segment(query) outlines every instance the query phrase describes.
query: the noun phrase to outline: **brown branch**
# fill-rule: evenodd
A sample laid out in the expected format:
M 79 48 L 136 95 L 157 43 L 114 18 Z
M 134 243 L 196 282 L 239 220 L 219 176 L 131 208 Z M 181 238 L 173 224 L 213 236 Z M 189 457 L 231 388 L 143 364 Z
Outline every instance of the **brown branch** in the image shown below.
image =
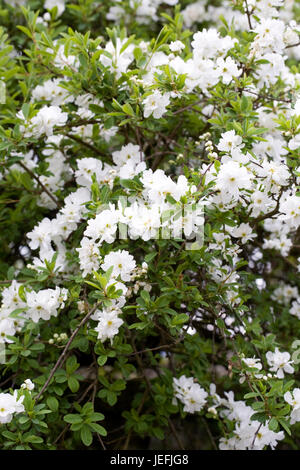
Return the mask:
M 274 101 L 274 100 L 290 104 L 293 101 L 291 100 L 286 100 L 276 97 L 275 97 L 268 95 L 262 95 L 251 90 L 247 89 L 243 90 L 246 92 L 254 95 L 261 99 L 270 101 Z
M 128 356 L 132 356 L 138 354 L 138 355 L 143 353 L 155 351 L 162 349 L 168 349 L 172 347 L 182 341 L 183 338 L 180 338 L 174 342 L 170 344 L 167 344 L 159 346 L 152 348 L 145 349 L 143 350 L 137 351 L 133 353 L 128 354 Z
M 250 222 L 250 226 L 254 227 L 260 222 L 268 218 L 270 218 L 277 214 L 279 210 L 280 201 L 283 191 L 284 188 L 282 186 L 277 200 L 275 208 L 271 211 L 265 214 L 263 214 L 257 218 L 251 223 Z
M 139 146 L 140 156 L 140 160 L 142 163 L 143 159 L 143 154 L 141 141 L 139 129 L 138 127 L 135 127 L 135 131 L 137 140 Z
M 253 29 L 251 21 L 251 14 L 252 12 L 250 13 L 248 6 L 247 0 L 245 0 L 246 8 L 246 16 L 247 14 L 248 24 L 251 31 Z
M 197 101 L 191 104 L 181 108 L 174 112 L 173 111 L 173 115 L 176 115 L 187 110 L 191 109 L 195 106 L 202 103 L 203 100 L 202 99 Z
M 35 400 L 37 402 L 45 391 L 59 366 L 64 362 L 67 352 L 72 342 L 77 335 L 82 326 L 84 326 L 87 322 L 91 316 L 97 309 L 99 306 L 101 302 L 97 302 L 97 303 L 85 316 L 81 321 L 77 328 L 75 329 L 67 343 L 62 353 L 55 364 L 50 373 L 49 376 L 41 390 L 37 396 Z
M 145 402 L 146 398 L 148 394 L 148 390 L 146 389 L 144 392 L 142 399 L 137 411 L 137 415 L 139 415 L 142 409 Z M 123 447 L 123 450 L 127 450 L 130 440 L 131 435 L 132 433 L 132 429 L 130 429 L 127 436 L 126 436 L 126 440 Z M 123 439 L 125 436 L 124 436 L 120 439 Z M 120 440 L 119 438 L 118 440 Z
M 300 40 L 298 43 L 286 46 L 285 49 L 286 49 L 299 46 L 300 44 Z
M 51 199 L 56 205 L 59 209 L 60 208 L 60 204 L 58 200 L 53 195 L 45 186 L 40 180 L 38 176 L 27 167 L 22 161 L 18 161 L 18 165 L 19 165 L 33 178 L 34 178 L 41 187 L 43 190 Z
M 175 438 L 180 449 L 181 450 L 185 450 L 185 449 L 177 433 L 174 425 L 170 418 L 168 418 L 168 422 L 173 435 L 174 435 Z
M 262 424 L 261 422 L 258 428 L 255 433 L 251 446 L 251 450 L 253 450 L 256 438 L 262 425 Z
M 101 445 L 103 450 L 106 450 L 106 448 L 102 439 L 100 435 L 97 433 L 97 436 L 99 441 Z
M 212 445 L 215 450 L 218 450 L 218 448 L 215 441 L 213 436 L 207 423 L 205 419 L 205 418 L 202 417 L 202 422 L 203 422 L 205 427 L 210 440 Z
M 87 142 L 86 142 L 80 138 L 78 136 L 67 133 L 66 134 L 63 134 L 70 139 L 75 141 L 80 144 L 88 148 L 98 155 L 102 157 L 104 157 L 104 156 L 100 150 L 95 147 L 91 144 Z

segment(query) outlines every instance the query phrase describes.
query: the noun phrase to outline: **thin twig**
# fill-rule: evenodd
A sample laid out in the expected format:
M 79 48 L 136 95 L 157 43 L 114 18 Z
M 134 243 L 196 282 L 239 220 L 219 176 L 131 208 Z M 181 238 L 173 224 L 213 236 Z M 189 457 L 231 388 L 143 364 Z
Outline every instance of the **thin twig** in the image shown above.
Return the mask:
M 18 165 L 20 165 L 30 176 L 36 180 L 39 185 L 43 190 L 51 199 L 56 205 L 59 209 L 60 208 L 60 204 L 59 202 L 40 180 L 38 176 L 27 167 L 22 161 L 18 161 Z
M 36 398 L 36 402 L 38 401 L 48 386 L 53 376 L 58 368 L 63 362 L 65 358 L 67 352 L 72 342 L 77 335 L 82 326 L 84 326 L 87 322 L 93 313 L 96 311 L 100 304 L 100 302 L 98 302 L 85 316 L 81 321 L 77 328 L 74 331 L 71 336 L 62 353 L 58 359 L 55 365 L 51 371 L 47 380 L 39 393 Z
M 248 24 L 251 31 L 253 29 L 251 21 L 251 13 L 249 11 L 247 0 L 245 0 L 246 8 L 246 13 L 248 21 Z
M 91 144 L 85 141 L 78 137 L 78 136 L 67 133 L 66 134 L 63 134 L 70 139 L 75 141 L 80 144 L 88 148 L 98 155 L 102 157 L 103 158 L 104 156 L 101 151 Z
M 251 450 L 253 450 L 256 438 L 262 425 L 262 424 L 261 422 L 258 428 L 255 433 L 251 446 Z
M 199 100 L 177 110 L 173 112 L 173 115 L 176 115 L 180 113 L 190 109 L 197 105 L 202 103 L 203 101 L 203 99 Z
M 216 451 L 217 449 L 218 451 L 218 448 L 212 434 L 206 421 L 205 418 L 202 418 L 202 420 L 204 424 L 208 435 L 212 445 Z
M 100 443 L 104 451 L 105 449 L 106 451 L 106 448 L 102 439 L 100 435 L 97 433 L 97 436 Z
M 298 43 L 286 46 L 285 49 L 286 49 L 299 46 L 300 44 L 300 40 Z
M 170 418 L 168 418 L 168 422 L 173 435 L 174 435 L 175 438 L 179 447 L 181 450 L 185 450 L 185 449 L 178 435 L 174 425 Z

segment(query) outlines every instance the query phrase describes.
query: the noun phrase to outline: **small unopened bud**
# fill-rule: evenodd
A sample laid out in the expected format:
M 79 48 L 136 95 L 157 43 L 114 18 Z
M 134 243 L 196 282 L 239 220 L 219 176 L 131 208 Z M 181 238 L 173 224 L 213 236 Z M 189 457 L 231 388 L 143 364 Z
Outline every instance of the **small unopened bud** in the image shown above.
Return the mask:
M 209 409 L 208 407 L 208 412 L 213 414 L 213 415 L 217 416 L 217 411 L 214 407 L 210 407 Z

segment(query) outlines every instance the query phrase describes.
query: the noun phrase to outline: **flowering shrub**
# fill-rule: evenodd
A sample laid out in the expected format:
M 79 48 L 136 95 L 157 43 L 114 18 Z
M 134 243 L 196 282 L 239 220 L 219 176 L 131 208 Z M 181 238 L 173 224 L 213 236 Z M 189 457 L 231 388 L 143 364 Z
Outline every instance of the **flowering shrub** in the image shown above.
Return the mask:
M 0 396 L 0 446 L 6 449 L 217 449 L 250 450 L 299 448 L 300 428 L 299 324 L 300 218 L 299 180 L 300 118 L 300 8 L 294 0 L 180 0 L 84 0 L 1 0 L 0 59 L 0 209 L 1 231 L 0 285 L 1 291 L 0 320 L 1 371 Z

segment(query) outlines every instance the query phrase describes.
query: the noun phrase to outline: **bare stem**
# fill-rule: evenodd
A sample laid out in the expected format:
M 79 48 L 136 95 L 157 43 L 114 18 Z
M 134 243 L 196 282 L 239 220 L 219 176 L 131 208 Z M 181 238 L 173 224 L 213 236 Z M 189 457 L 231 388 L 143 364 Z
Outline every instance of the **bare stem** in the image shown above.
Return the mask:
M 20 165 L 30 176 L 36 180 L 39 185 L 43 190 L 51 199 L 56 205 L 59 209 L 60 208 L 60 204 L 59 202 L 40 180 L 38 176 L 27 167 L 22 161 L 18 161 L 18 165 Z
M 72 342 L 77 335 L 82 326 L 84 326 L 87 322 L 93 313 L 96 311 L 100 304 L 100 302 L 98 302 L 85 316 L 81 321 L 77 328 L 75 329 L 67 343 L 63 351 L 50 373 L 49 376 L 44 385 L 39 393 L 36 398 L 36 402 L 38 401 L 48 386 L 53 376 L 58 368 L 63 362 L 66 356 L 66 354 Z

